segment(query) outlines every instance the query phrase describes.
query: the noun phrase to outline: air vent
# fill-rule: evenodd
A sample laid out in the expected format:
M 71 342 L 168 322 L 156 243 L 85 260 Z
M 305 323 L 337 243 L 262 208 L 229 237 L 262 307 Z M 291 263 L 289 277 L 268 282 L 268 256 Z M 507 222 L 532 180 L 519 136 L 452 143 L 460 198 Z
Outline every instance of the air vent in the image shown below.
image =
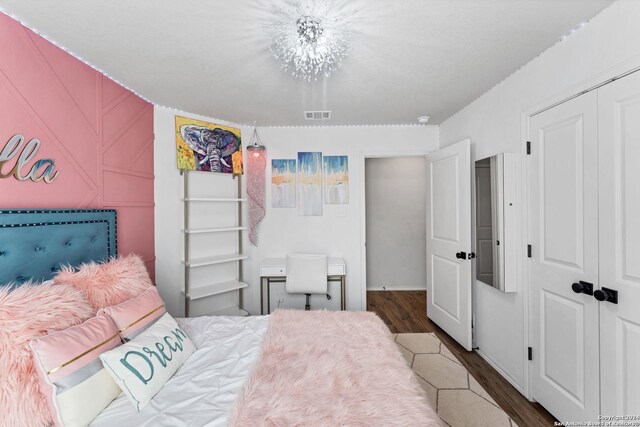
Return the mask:
M 331 111 L 305 111 L 304 113 L 305 115 L 305 119 L 308 120 L 330 120 L 331 118 Z

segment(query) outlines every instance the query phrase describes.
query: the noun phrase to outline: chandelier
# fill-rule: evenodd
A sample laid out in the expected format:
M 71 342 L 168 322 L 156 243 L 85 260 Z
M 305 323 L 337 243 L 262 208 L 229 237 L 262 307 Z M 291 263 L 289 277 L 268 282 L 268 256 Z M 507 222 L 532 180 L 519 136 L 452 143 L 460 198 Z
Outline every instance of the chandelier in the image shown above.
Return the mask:
M 321 76 L 329 77 L 331 73 L 341 67 L 341 62 L 348 53 L 350 40 L 348 24 L 347 20 L 338 14 L 328 1 L 309 0 L 300 4 L 298 7 L 285 9 L 280 12 L 272 29 L 272 41 L 271 50 L 275 57 L 282 62 L 283 69 L 290 72 L 297 78 L 301 78 L 309 81 L 316 80 Z

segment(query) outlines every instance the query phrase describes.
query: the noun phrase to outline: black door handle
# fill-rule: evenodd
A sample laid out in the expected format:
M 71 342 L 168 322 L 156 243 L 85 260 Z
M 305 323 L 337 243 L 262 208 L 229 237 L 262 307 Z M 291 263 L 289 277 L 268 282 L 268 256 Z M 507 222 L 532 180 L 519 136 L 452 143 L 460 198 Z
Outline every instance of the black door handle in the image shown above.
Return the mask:
M 461 252 L 456 253 L 456 258 L 459 259 L 467 259 L 467 255 L 466 252 L 461 251 Z
M 572 286 L 572 290 L 576 293 L 583 293 L 589 295 L 593 295 L 593 284 L 588 282 L 580 281 L 579 282 L 573 283 Z
M 601 289 L 595 291 L 593 295 L 600 302 L 604 301 L 609 302 L 614 304 L 618 304 L 618 291 L 604 287 Z

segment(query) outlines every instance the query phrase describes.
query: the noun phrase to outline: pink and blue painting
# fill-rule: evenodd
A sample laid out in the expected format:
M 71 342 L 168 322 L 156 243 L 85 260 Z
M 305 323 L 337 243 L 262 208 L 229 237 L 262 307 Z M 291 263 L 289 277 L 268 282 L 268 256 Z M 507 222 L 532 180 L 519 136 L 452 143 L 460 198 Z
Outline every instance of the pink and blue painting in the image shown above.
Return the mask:
M 271 188 L 272 208 L 291 208 L 296 207 L 296 159 L 272 159 L 272 184 Z
M 297 169 L 298 174 L 297 178 L 298 194 L 298 214 L 301 216 L 322 216 L 322 208 L 323 204 L 322 199 L 322 152 L 298 152 Z
M 348 156 L 324 156 L 323 160 L 324 170 L 324 199 L 326 204 L 349 204 L 349 189 L 348 166 Z

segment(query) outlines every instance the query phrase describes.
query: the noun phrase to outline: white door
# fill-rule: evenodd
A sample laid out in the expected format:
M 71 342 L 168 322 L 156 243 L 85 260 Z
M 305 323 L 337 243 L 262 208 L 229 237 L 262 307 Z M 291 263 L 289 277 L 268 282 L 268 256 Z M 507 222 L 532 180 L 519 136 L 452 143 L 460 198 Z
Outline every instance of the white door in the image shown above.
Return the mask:
M 471 195 L 470 191 L 471 179 L 470 140 L 465 140 L 432 153 L 427 158 L 427 316 L 470 352 L 472 348 L 471 317 L 471 285 L 472 275 L 470 255 L 471 247 Z
M 577 293 L 582 285 L 580 281 L 596 285 L 598 280 L 598 198 L 597 93 L 593 91 L 532 117 L 530 123 L 531 154 L 530 159 L 530 222 L 531 256 L 530 263 L 532 356 L 532 396 L 561 421 L 596 421 L 599 413 L 599 379 L 598 302 L 588 293 Z
M 635 73 L 599 89 L 599 121 L 600 227 L 600 287 L 617 291 L 619 300 L 617 304 L 607 301 L 600 302 L 601 377 L 601 409 L 603 415 L 640 415 L 640 73 Z

